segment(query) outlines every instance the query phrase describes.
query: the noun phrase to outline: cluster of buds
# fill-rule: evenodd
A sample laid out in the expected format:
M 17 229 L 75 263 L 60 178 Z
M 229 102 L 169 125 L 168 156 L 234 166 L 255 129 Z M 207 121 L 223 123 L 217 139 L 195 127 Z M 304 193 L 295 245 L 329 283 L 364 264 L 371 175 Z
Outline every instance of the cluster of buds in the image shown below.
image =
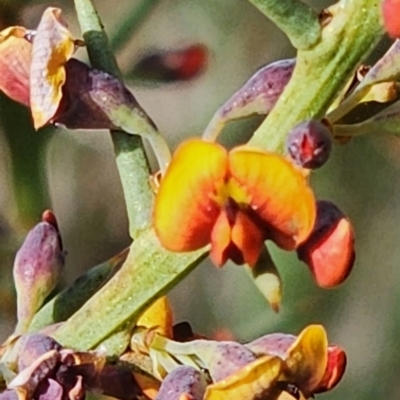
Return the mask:
M 141 392 L 131 372 L 126 369 L 120 368 L 108 363 L 104 355 L 94 352 L 77 352 L 64 348 L 52 338 L 43 334 L 37 333 L 22 336 L 15 346 L 18 354 L 18 363 L 15 376 L 7 385 L 7 389 L 0 394 L 0 400 L 85 400 L 87 391 L 94 391 L 123 400 L 134 399 Z

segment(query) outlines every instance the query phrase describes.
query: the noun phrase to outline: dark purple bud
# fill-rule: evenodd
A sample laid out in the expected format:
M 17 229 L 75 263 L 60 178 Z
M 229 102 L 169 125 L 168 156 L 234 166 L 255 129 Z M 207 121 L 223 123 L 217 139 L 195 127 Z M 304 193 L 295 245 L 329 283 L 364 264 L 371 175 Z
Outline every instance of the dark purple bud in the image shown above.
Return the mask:
M 22 391 L 27 394 L 27 398 L 31 398 L 40 383 L 45 379 L 53 375 L 60 361 L 60 353 L 56 350 L 51 350 L 41 356 L 26 368 L 19 372 L 17 376 L 12 380 L 8 386 L 8 388 Z
M 295 59 L 290 59 L 286 60 L 280 60 L 267 65 L 261 68 L 221 107 L 221 116 L 225 119 L 232 119 L 241 118 L 253 114 L 268 114 L 272 109 L 291 77 L 295 66 Z
M 18 324 L 16 330 L 16 334 L 25 333 L 34 315 L 42 305 L 44 301 L 57 284 L 64 264 L 64 259 L 65 253 L 63 252 L 61 238 L 56 224 L 54 215 L 47 210 L 44 214 L 44 219 L 49 219 L 51 222 L 44 221 L 36 225 L 28 234 L 24 242 L 18 252 L 15 259 L 13 272 L 17 295 L 17 302 Z
M 20 340 L 18 345 L 19 349 L 18 366 L 18 371 L 21 371 L 29 366 L 34 362 L 41 356 L 51 350 L 61 350 L 61 345 L 52 338 L 41 333 L 36 333 L 32 334 L 23 335 Z
M 176 369 L 169 373 L 163 381 L 155 400 L 178 400 L 185 395 L 192 400 L 203 400 L 207 384 L 205 377 L 201 372 L 190 366 L 178 366 Z
M 321 167 L 329 158 L 332 148 L 332 135 L 329 129 L 322 122 L 315 120 L 309 120 L 301 123 L 294 127 L 288 136 L 287 141 L 287 150 L 294 162 L 304 168 L 311 169 L 316 169 Z
M 180 344 L 183 346 L 187 345 L 201 362 L 201 363 L 208 372 L 213 382 L 217 382 L 226 378 L 226 377 L 235 373 L 245 366 L 254 361 L 256 358 L 255 354 L 245 346 L 239 343 L 232 341 L 195 340 L 195 341 Z
M 63 97 L 55 116 L 53 117 L 51 122 L 57 125 L 65 126 L 70 129 L 113 129 L 122 128 L 118 122 L 113 119 L 113 113 L 122 106 L 129 110 L 134 110 L 148 120 L 149 124 L 153 124 L 140 106 L 131 92 L 115 77 L 105 72 L 94 69 L 79 60 L 74 59 L 70 59 L 65 66 L 66 72 L 66 81 L 63 87 Z
M 235 93 L 218 109 L 210 122 L 203 135 L 204 140 L 215 140 L 223 126 L 228 122 L 258 114 L 264 115 L 268 114 L 272 110 L 289 81 L 292 75 L 296 62 L 295 58 L 294 59 L 280 60 L 269 64 L 261 68 Z
M 8 389 L 0 393 L 0 400 L 20 400 L 20 396 L 18 394 L 16 390 L 12 389 Z
M 52 379 L 48 379 L 41 382 L 38 386 L 33 397 L 38 400 L 63 400 L 63 396 L 64 392 L 63 387 L 56 381 Z

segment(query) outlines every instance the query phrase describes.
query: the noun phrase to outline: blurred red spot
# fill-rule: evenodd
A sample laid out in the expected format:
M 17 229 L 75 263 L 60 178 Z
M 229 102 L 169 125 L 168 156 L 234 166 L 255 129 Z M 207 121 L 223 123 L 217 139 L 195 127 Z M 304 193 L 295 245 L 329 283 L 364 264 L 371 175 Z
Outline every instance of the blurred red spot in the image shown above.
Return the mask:
M 383 0 L 382 5 L 382 12 L 384 24 L 386 30 L 389 35 L 393 38 L 400 38 L 400 0 Z
M 184 48 L 166 51 L 158 51 L 147 54 L 134 66 L 132 73 L 134 77 L 153 81 L 166 82 L 187 81 L 196 77 L 204 71 L 207 65 L 208 59 L 208 50 L 203 44 L 195 44 Z

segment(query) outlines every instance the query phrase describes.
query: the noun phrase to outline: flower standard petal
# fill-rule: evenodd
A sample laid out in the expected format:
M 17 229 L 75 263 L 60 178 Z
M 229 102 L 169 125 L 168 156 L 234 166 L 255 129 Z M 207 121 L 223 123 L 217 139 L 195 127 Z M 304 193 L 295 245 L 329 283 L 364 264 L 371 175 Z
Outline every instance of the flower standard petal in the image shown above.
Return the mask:
M 281 247 L 288 250 L 294 249 L 308 237 L 313 227 L 316 213 L 315 200 L 312 192 L 307 183 L 307 179 L 302 172 L 285 159 L 277 154 L 264 152 L 243 146 L 232 150 L 229 155 L 229 171 L 231 179 L 248 194 L 249 205 L 265 225 L 269 238 L 273 240 Z
M 220 212 L 219 198 L 225 182 L 227 173 L 227 153 L 224 148 L 214 143 L 209 143 L 196 139 L 192 139 L 181 144 L 176 151 L 165 175 L 162 180 L 156 199 L 153 216 L 155 229 L 160 241 L 165 248 L 174 251 L 190 251 L 198 249 L 210 243 L 212 228 L 217 219 Z

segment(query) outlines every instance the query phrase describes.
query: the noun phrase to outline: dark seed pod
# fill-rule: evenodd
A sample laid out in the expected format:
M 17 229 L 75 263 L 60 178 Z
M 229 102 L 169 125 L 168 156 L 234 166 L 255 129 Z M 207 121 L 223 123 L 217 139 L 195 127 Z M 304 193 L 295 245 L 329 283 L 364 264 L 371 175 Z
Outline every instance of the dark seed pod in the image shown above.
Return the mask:
M 287 141 L 287 150 L 294 162 L 304 168 L 311 169 L 316 169 L 321 167 L 329 158 L 332 148 L 332 136 L 330 131 L 322 122 L 315 120 L 309 120 L 301 123 L 294 127 L 288 136 Z
M 317 201 L 317 214 L 315 226 L 310 236 L 297 250 L 298 257 L 308 265 L 317 284 L 322 287 L 328 288 L 336 286 L 343 282 L 347 278 L 351 271 L 355 260 L 354 233 L 351 223 L 343 212 L 334 204 L 328 201 Z

